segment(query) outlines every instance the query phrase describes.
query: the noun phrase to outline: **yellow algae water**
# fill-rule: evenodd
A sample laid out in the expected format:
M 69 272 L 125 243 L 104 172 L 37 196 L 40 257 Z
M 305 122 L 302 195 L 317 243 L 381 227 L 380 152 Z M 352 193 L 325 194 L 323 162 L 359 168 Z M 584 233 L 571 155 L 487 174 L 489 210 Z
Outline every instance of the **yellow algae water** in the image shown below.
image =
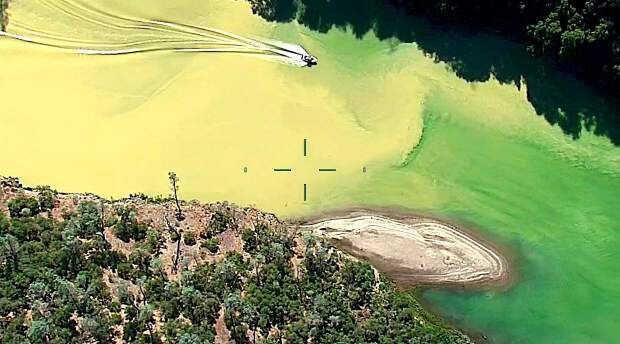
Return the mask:
M 140 191 L 151 194 L 167 193 L 166 171 L 174 170 L 181 178 L 184 197 L 210 201 L 225 199 L 242 204 L 252 204 L 285 215 L 304 213 L 323 206 L 334 198 L 348 200 L 349 195 L 340 191 L 345 187 L 354 187 L 384 167 L 402 164 L 420 139 L 423 126 L 423 104 L 430 90 L 443 89 L 462 100 L 473 99 L 497 110 L 493 116 L 473 119 L 508 130 L 524 125 L 521 119 L 531 114 L 522 92 L 504 85 L 473 86 L 457 78 L 443 66 L 435 64 L 412 45 L 397 46 L 393 41 L 379 41 L 371 32 L 362 40 L 354 40 L 349 33 L 336 30 L 322 36 L 296 24 L 274 26 L 251 14 L 247 3 L 224 0 L 205 1 L 200 4 L 179 1 L 172 7 L 150 2 L 107 1 L 90 4 L 90 8 L 129 18 L 155 19 L 216 28 L 239 35 L 280 39 L 287 42 L 300 43 L 320 59 L 319 67 L 302 69 L 251 56 L 232 54 L 156 52 L 119 56 L 86 56 L 75 52 L 34 45 L 3 38 L 1 64 L 9 67 L 0 76 L 3 110 L 3 147 L 15 147 L 4 157 L 2 173 L 20 176 L 28 184 L 46 183 L 67 191 L 87 190 L 113 198 Z M 53 0 L 13 0 L 9 9 L 9 25 L 6 31 L 27 35 L 31 32 L 43 32 L 77 42 L 103 42 L 143 33 L 98 26 L 82 19 L 79 10 L 71 16 L 59 9 L 78 9 L 85 5 L 79 1 Z M 516 116 L 501 116 L 505 108 L 523 108 Z M 291 168 L 291 173 L 276 173 L 273 168 Z M 167 33 L 150 32 L 152 41 Z M 319 168 L 336 168 L 336 172 L 319 172 Z M 303 184 L 307 184 L 307 201 L 303 201 Z M 307 156 L 303 155 L 303 139 L 307 139 Z
M 3 173 L 18 175 L 27 183 L 48 183 L 60 189 L 73 191 L 86 190 L 117 198 L 135 190 L 153 194 L 166 193 L 166 172 L 173 169 L 181 178 L 184 197 L 212 201 L 225 199 L 243 204 L 253 204 L 280 212 L 298 211 L 319 202 L 322 190 L 343 180 L 354 182 L 361 180 L 363 167 L 376 161 L 401 154 L 419 139 L 421 124 L 420 113 L 425 87 L 417 82 L 403 88 L 403 74 L 366 72 L 346 75 L 351 66 L 326 59 L 318 69 L 301 69 L 258 58 L 231 54 L 153 52 L 148 54 L 119 56 L 87 56 L 2 38 L 2 65 L 11 66 L 0 78 L 0 91 L 3 101 L 3 147 L 17 147 L 3 161 Z M 238 34 L 273 37 L 275 28 L 250 14 L 248 5 L 231 1 L 207 1 L 200 5 L 177 3 L 174 8 L 157 6 L 149 2 L 136 2 L 129 7 L 121 2 L 106 1 L 99 4 L 100 8 L 134 17 L 171 19 L 197 25 L 207 25 Z M 10 23 L 28 23 L 38 30 L 86 39 L 90 31 L 77 29 L 82 22 L 46 7 L 47 1 L 12 1 L 10 9 Z M 324 54 L 318 41 L 304 37 L 301 29 L 288 40 L 305 43 L 313 53 Z M 370 37 L 365 45 L 369 52 L 379 54 L 385 46 Z M 273 168 L 290 167 L 292 173 L 275 173 Z M 319 173 L 318 168 L 336 168 L 335 173 Z M 308 202 L 303 203 L 303 184 L 307 184 Z M 93 30 L 93 36 L 105 40 L 105 34 Z M 307 139 L 307 156 L 303 156 L 303 139 Z M 404 123 L 401 111 L 408 113 Z
M 248 53 L 186 53 L 163 51 L 115 56 L 87 56 L 70 49 L 51 48 L 0 37 L 0 145 L 2 152 L 0 175 L 16 175 L 29 185 L 48 184 L 62 191 L 87 191 L 118 198 L 133 192 L 168 194 L 167 172 L 173 170 L 181 177 L 181 196 L 206 201 L 229 200 L 243 205 L 252 204 L 286 217 L 357 205 L 405 208 L 432 214 L 473 228 L 514 249 L 519 281 L 509 291 L 480 293 L 429 291 L 423 294 L 433 307 L 452 322 L 483 333 L 493 342 L 550 343 L 610 343 L 618 338 L 620 271 L 618 267 L 620 238 L 620 134 L 617 102 L 545 62 L 526 56 L 520 46 L 490 35 L 435 28 L 423 20 L 406 19 L 376 2 L 360 2 L 355 24 L 345 28 L 347 13 L 311 11 L 289 23 L 270 23 L 253 14 L 247 2 L 230 0 L 188 1 L 140 1 L 100 0 L 88 5 L 119 16 L 214 28 L 246 37 L 265 38 L 301 45 L 320 60 L 315 68 L 299 68 Z M 169 34 L 145 30 L 105 28 L 59 13 L 50 4 L 84 4 L 78 0 L 10 0 L 8 32 L 24 34 L 36 32 L 61 37 L 67 46 L 125 44 L 132 38 L 170 42 Z M 362 12 L 373 17 L 360 23 Z

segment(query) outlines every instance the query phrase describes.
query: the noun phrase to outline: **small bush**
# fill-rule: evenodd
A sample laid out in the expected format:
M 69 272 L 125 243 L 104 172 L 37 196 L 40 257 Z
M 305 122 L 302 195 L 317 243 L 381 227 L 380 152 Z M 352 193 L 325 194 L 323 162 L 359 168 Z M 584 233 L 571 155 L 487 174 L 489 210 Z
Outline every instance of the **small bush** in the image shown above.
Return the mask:
M 148 252 L 155 254 L 159 253 L 159 250 L 163 247 L 164 241 L 162 234 L 159 230 L 149 229 L 147 232 L 146 239 L 145 241 Z
M 131 279 L 132 274 L 134 269 L 130 263 L 126 261 L 123 262 L 118 264 L 117 267 L 117 271 L 119 276 L 124 279 Z
M 196 239 L 195 235 L 193 231 L 188 231 L 183 234 L 183 238 L 185 245 L 192 246 L 196 244 Z
M 122 316 L 118 313 L 115 312 L 110 315 L 110 323 L 113 325 L 121 325 L 123 322 Z
M 220 241 L 217 237 L 213 237 L 213 238 L 205 240 L 206 241 L 201 242 L 201 247 L 206 249 L 212 253 L 216 253 L 219 251 L 219 247 Z
M 129 195 L 129 198 L 137 198 L 152 204 L 162 204 L 171 200 L 172 200 L 172 198 L 161 195 L 152 196 L 142 193 L 135 193 Z
M 146 238 L 148 229 L 148 226 L 137 221 L 134 209 L 127 207 L 119 207 L 117 210 L 118 220 L 114 226 L 114 232 L 115 236 L 125 242 L 128 242 L 132 239 L 137 242 Z
M 112 312 L 119 312 L 121 311 L 121 307 L 120 303 L 116 301 L 111 301 L 108 307 L 108 309 Z
M 220 211 L 216 211 L 213 215 L 209 226 L 212 230 L 214 234 L 220 233 L 232 227 L 233 223 L 233 219 L 231 215 Z

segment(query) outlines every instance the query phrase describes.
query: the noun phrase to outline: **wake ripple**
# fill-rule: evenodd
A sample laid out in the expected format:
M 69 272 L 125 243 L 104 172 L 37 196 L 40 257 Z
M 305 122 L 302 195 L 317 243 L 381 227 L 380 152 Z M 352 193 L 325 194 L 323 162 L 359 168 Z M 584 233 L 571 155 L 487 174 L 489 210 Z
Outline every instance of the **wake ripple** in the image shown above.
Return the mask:
M 26 42 L 87 55 L 120 55 L 161 51 L 245 54 L 268 58 L 298 66 L 309 66 L 308 61 L 312 58 L 301 46 L 272 41 L 253 39 L 208 27 L 158 20 L 136 18 L 110 13 L 75 0 L 36 0 L 42 7 L 60 17 L 71 19 L 77 27 L 89 28 L 98 34 L 92 36 L 101 36 L 101 32 L 108 33 L 105 38 L 82 38 L 34 27 L 29 23 L 24 23 L 17 19 L 11 18 L 10 24 L 0 35 Z

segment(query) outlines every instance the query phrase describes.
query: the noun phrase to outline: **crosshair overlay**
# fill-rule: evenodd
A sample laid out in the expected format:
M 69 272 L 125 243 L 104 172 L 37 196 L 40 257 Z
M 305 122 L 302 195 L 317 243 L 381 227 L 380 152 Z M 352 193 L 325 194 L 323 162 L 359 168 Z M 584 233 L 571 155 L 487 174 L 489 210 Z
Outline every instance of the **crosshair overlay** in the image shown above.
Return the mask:
M 303 142 L 303 155 L 304 157 L 308 156 L 308 139 L 304 139 Z M 303 202 L 307 201 L 308 195 L 308 187 L 306 183 L 304 183 L 303 186 Z M 276 172 L 293 172 L 292 168 L 274 168 L 273 171 Z M 335 172 L 338 170 L 335 168 L 320 168 L 319 167 L 318 172 Z

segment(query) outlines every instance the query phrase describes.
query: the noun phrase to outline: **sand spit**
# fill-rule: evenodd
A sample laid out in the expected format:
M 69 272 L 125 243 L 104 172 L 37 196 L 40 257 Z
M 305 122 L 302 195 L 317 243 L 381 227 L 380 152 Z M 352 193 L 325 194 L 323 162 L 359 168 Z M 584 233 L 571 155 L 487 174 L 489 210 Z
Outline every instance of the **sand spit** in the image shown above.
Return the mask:
M 451 225 L 432 219 L 412 217 L 398 219 L 386 216 L 367 213 L 352 213 L 345 216 L 315 221 L 301 227 L 312 230 L 316 235 L 323 235 L 331 240 L 342 249 L 359 258 L 367 261 L 392 278 L 400 285 L 424 284 L 461 285 L 505 285 L 508 281 L 508 267 L 507 260 L 491 246 Z

